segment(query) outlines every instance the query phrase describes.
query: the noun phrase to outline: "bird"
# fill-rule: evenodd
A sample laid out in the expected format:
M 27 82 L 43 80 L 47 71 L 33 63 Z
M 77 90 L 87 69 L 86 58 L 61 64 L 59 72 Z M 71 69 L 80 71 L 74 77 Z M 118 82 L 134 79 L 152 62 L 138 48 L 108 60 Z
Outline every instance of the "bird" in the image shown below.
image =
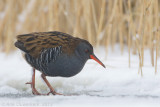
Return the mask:
M 93 51 L 93 47 L 87 40 L 76 37 L 74 37 L 69 34 L 58 31 L 49 31 L 47 32 L 34 32 L 26 34 L 22 34 L 17 36 L 17 41 L 13 44 L 15 44 L 15 47 L 19 48 L 23 53 L 24 58 L 27 62 L 33 69 L 32 79 L 31 82 L 27 82 L 26 84 L 31 84 L 32 92 L 35 95 L 44 95 L 44 94 L 39 93 L 35 87 L 35 71 L 37 70 L 41 72 L 41 76 L 45 83 L 46 83 L 50 90 L 46 95 L 49 95 L 50 93 L 54 95 L 64 95 L 56 92 L 47 79 L 46 76 L 51 77 L 70 77 L 74 76 L 80 72 L 84 66 L 87 61 L 87 60 L 92 59 L 99 63 L 101 65 L 105 68 L 105 66 L 95 55 Z

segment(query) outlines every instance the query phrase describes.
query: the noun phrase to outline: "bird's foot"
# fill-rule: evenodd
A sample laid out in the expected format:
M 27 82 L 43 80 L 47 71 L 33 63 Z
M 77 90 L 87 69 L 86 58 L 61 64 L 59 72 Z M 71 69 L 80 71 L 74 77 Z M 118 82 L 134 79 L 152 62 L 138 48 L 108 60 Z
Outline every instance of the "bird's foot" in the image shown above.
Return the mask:
M 40 93 L 39 93 L 34 86 L 35 85 L 31 82 L 27 82 L 26 84 L 30 84 L 32 89 L 32 93 L 35 95 L 45 95 Z M 47 95 L 47 94 L 46 93 L 46 95 Z
M 35 89 L 35 88 L 32 88 L 32 93 L 35 95 L 45 95 L 40 93 Z
M 28 82 L 24 84 L 29 84 L 33 85 L 33 83 L 32 82 Z
M 54 95 L 63 95 L 63 94 L 55 92 L 54 90 L 51 90 L 47 95 L 51 94 L 50 93 Z

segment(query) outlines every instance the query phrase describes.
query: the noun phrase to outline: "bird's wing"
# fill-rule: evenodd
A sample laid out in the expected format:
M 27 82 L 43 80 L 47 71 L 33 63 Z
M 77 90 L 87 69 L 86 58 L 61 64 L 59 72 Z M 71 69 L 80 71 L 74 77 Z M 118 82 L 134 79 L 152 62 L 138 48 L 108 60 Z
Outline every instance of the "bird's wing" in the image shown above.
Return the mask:
M 57 46 L 59 47 L 50 48 L 43 50 L 41 54 L 39 60 L 40 58 L 41 62 L 46 64 L 52 62 L 50 61 L 54 62 L 58 56 L 62 53 L 62 46 Z
M 23 51 L 31 55 L 31 56 L 36 58 L 40 56 L 42 52 L 46 50 L 46 49 L 50 49 L 51 51 L 55 49 L 55 50 L 59 48 L 59 47 L 63 47 L 67 48 L 67 46 L 65 45 L 69 44 L 70 41 L 73 37 L 67 34 L 59 32 L 41 32 L 37 33 L 32 33 L 28 34 L 20 35 L 17 36 L 17 43 L 16 41 L 15 46 L 22 50 Z
M 61 48 L 63 47 L 59 46 L 57 47 L 52 48 L 48 48 L 44 50 L 43 50 L 38 58 L 35 58 L 29 54 L 25 54 L 25 58 L 28 63 L 33 67 L 41 71 L 46 71 L 48 68 L 47 67 L 50 62 L 55 62 L 57 57 L 62 53 Z

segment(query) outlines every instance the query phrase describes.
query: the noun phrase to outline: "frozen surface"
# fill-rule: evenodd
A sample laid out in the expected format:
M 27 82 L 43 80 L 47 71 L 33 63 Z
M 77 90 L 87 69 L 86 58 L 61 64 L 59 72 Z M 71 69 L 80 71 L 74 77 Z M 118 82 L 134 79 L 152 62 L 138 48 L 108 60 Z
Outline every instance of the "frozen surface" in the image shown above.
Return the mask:
M 47 77 L 51 84 L 57 92 L 62 93 L 66 95 L 73 95 L 71 96 L 55 96 L 51 95 L 47 96 L 36 96 L 32 95 L 30 85 L 26 85 L 25 83 L 31 80 L 31 67 L 26 63 L 21 55 L 21 51 L 17 51 L 8 56 L 0 52 L 0 68 L 1 66 L 0 75 L 0 106 L 46 106 L 63 107 L 82 106 L 90 106 L 94 107 L 95 106 L 99 107 L 104 106 L 112 107 L 113 106 L 140 107 L 144 106 L 145 107 L 151 107 L 149 106 L 160 107 L 160 62 L 158 59 L 158 72 L 155 76 L 154 70 L 154 66 L 153 68 L 150 63 L 150 58 L 149 51 L 145 50 L 145 60 L 143 70 L 143 78 L 138 72 L 138 56 L 134 55 L 131 55 L 131 68 L 128 67 L 128 55 L 127 48 L 122 56 L 118 45 L 113 52 L 109 51 L 108 55 L 109 56 L 105 57 L 105 53 L 103 48 L 99 49 L 99 52 L 96 52 L 96 54 L 99 59 L 103 59 L 102 62 L 108 67 L 105 69 L 98 64 L 94 60 L 89 60 L 86 64 L 84 68 L 79 74 L 75 76 L 70 78 L 52 77 Z M 46 93 L 49 91 L 47 87 L 43 81 L 40 76 L 40 72 L 38 70 L 36 73 L 36 88 L 42 93 Z

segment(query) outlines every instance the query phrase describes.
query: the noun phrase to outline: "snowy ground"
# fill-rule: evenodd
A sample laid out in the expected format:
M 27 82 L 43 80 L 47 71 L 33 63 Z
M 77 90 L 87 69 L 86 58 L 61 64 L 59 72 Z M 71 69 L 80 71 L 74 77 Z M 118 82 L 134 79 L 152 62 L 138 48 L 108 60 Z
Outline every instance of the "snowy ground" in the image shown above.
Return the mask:
M 110 52 L 105 60 L 105 54 L 102 47 L 99 52 L 96 52 L 96 54 L 99 59 L 103 59 L 102 62 L 108 67 L 105 69 L 98 64 L 92 60 L 88 61 L 83 70 L 77 75 L 73 77 L 69 78 L 65 78 L 57 77 L 55 78 L 51 77 L 47 77 L 50 82 L 57 92 L 62 93 L 66 95 L 73 95 L 71 96 L 55 96 L 51 95 L 47 96 L 36 96 L 32 95 L 30 85 L 26 85 L 25 83 L 31 80 L 31 68 L 24 60 L 21 55 L 20 51 L 17 51 L 8 56 L 0 52 L 0 68 L 1 66 L 0 75 L 0 106 L 45 106 L 62 107 L 83 106 L 89 107 L 90 106 L 94 107 L 95 106 L 99 107 L 104 106 L 112 107 L 113 106 L 140 107 L 144 106 L 147 107 L 151 106 L 158 107 L 160 106 L 160 62 L 158 59 L 158 72 L 155 76 L 154 69 L 150 63 L 149 51 L 145 50 L 145 61 L 143 69 L 143 78 L 138 73 L 138 56 L 131 55 L 131 68 L 128 67 L 128 54 L 127 50 L 122 56 L 117 46 L 114 53 Z M 39 70 L 36 74 L 36 87 L 40 92 L 45 93 L 49 91 L 47 87 L 44 83 L 40 76 Z

